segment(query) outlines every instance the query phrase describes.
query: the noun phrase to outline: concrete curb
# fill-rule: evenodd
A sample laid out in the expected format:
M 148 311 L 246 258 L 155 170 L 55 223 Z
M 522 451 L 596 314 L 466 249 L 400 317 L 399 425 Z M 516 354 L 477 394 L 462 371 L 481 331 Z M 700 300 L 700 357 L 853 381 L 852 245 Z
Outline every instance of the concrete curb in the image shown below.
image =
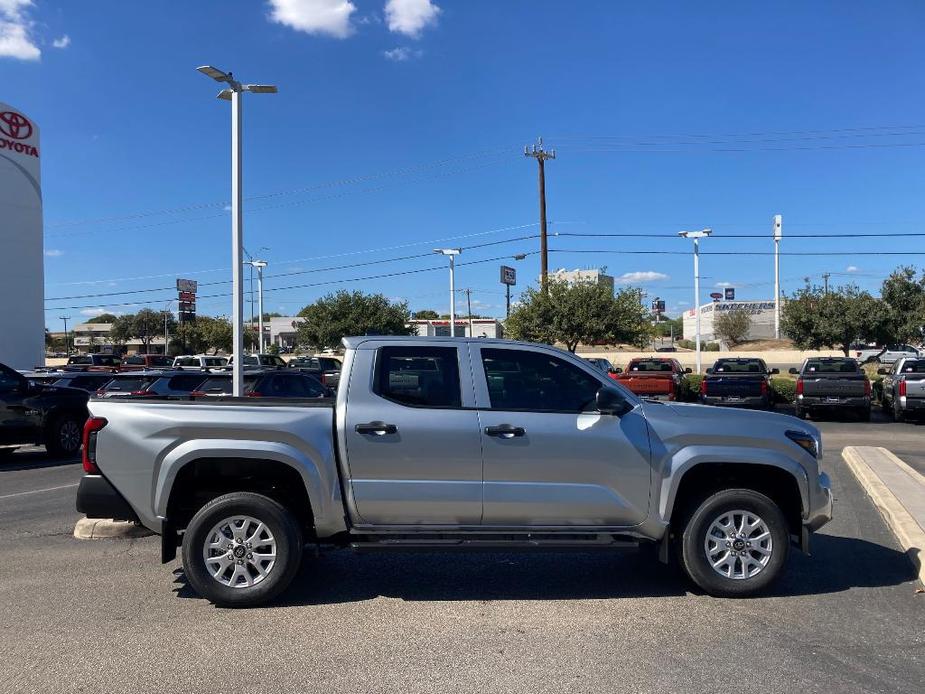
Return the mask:
M 874 447 L 856 447 L 850 446 L 843 449 L 842 457 L 882 515 L 916 570 L 919 582 L 925 585 L 925 531 L 900 501 L 894 493 L 871 467 L 865 458 L 874 455 L 882 455 L 908 475 L 914 484 L 919 484 L 923 495 L 925 495 L 925 484 L 921 475 L 887 449 Z
M 73 535 L 76 539 L 87 540 L 109 538 L 137 538 L 149 536 L 154 534 L 145 527 L 131 521 L 125 521 L 109 519 L 92 519 L 84 517 L 77 521 L 74 528 Z

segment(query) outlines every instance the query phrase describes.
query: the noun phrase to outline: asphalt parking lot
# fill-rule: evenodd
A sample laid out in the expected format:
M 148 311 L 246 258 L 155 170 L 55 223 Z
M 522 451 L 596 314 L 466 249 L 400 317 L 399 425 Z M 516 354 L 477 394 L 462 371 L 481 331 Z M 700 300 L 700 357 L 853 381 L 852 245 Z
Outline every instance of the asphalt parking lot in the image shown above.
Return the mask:
M 840 457 L 844 445 L 883 445 L 923 471 L 925 427 L 887 422 L 877 412 L 874 423 L 821 422 L 826 449 L 823 467 L 832 477 L 837 500 L 835 520 L 815 537 L 812 557 L 793 553 L 788 575 L 769 596 L 747 600 L 719 600 L 694 592 L 674 573 L 640 553 L 355 555 L 340 550 L 306 561 L 294 587 L 275 606 L 245 611 L 219 610 L 197 598 L 184 583 L 179 563 L 160 565 L 158 539 L 78 541 L 72 538 L 74 492 L 82 470 L 75 461 L 52 461 L 39 449 L 22 450 L 0 465 L 0 530 L 5 558 L 0 564 L 0 634 L 4 645 L 0 681 L 7 692 L 286 691 L 375 692 L 692 692 L 740 690 L 759 692 L 920 692 L 925 678 L 925 595 L 917 595 L 910 563 Z

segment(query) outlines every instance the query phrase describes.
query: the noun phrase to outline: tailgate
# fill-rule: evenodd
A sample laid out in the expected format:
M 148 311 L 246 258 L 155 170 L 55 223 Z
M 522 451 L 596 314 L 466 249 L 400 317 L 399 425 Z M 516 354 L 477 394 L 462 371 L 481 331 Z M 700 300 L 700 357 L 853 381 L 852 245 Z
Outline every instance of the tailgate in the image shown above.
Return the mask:
M 763 379 L 751 377 L 718 376 L 720 377 L 709 377 L 705 380 L 706 386 L 706 392 L 707 396 L 726 397 L 761 397 L 764 393 L 762 387 Z
M 674 378 L 660 375 L 643 376 L 645 375 L 632 375 L 615 379 L 617 382 L 626 387 L 633 393 L 641 395 L 666 395 L 672 393 L 674 388 Z
M 906 397 L 915 398 L 925 398 L 925 374 L 916 374 L 912 375 L 905 375 L 903 378 L 906 384 Z
M 845 378 L 808 377 L 803 376 L 804 396 L 817 397 L 863 397 L 866 393 L 865 377 L 861 376 Z

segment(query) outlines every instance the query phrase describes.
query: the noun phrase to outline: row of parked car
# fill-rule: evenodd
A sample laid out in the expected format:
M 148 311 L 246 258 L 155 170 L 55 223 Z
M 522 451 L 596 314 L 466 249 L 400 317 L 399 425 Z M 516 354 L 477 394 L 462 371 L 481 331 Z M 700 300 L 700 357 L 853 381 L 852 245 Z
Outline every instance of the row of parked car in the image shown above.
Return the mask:
M 799 368 L 791 368 L 788 372 L 796 377 L 794 395 L 795 415 L 801 419 L 835 411 L 851 411 L 864 421 L 870 420 L 873 395 L 872 383 L 855 358 L 815 357 L 807 359 Z M 768 367 L 764 360 L 756 358 L 721 358 L 708 368 L 699 385 L 699 401 L 706 405 L 774 409 L 775 399 L 769 378 L 780 373 L 778 369 Z M 632 359 L 625 370 L 614 366 L 606 359 L 592 357 L 587 360 L 629 390 L 643 397 L 670 400 L 684 400 L 687 393 L 685 379 L 692 369 L 682 367 L 678 359 L 651 357 Z M 908 416 L 925 412 L 925 357 L 902 356 L 893 361 L 892 366 L 879 368 L 878 374 L 883 376 L 882 384 L 881 407 L 900 422 Z

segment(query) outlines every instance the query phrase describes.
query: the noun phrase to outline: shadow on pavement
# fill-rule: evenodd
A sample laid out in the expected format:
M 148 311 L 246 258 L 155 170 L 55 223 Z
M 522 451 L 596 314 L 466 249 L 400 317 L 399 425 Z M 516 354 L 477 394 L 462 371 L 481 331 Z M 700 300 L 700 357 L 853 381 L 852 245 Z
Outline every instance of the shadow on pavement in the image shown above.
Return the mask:
M 28 470 L 77 464 L 81 462 L 80 456 L 64 457 L 55 457 L 46 452 L 44 448 L 36 448 L 30 447 L 25 450 L 16 450 L 12 453 L 0 453 L 0 472 Z
M 443 553 L 357 554 L 344 550 L 334 550 L 306 560 L 290 588 L 275 602 L 276 606 L 331 604 L 369 600 L 380 596 L 412 601 L 535 600 L 606 599 L 649 597 L 677 597 L 696 591 L 674 567 L 666 567 L 645 551 L 581 553 Z M 767 596 L 777 597 L 834 593 L 857 587 L 895 586 L 913 578 L 912 566 L 904 553 L 861 539 L 824 535 L 815 536 L 812 558 L 793 550 L 786 573 Z M 178 598 L 198 597 L 187 584 L 182 570 L 177 570 Z

